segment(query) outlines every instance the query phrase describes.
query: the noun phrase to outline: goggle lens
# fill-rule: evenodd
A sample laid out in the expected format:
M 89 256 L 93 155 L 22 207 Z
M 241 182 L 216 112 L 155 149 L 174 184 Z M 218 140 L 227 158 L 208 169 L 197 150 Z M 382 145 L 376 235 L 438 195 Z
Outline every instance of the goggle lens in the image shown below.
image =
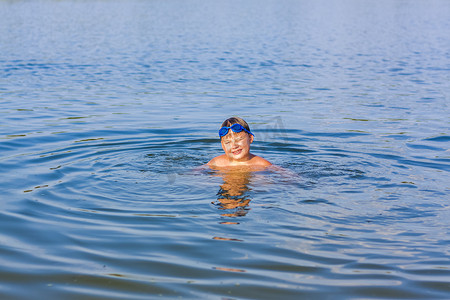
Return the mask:
M 229 129 L 224 127 L 219 130 L 219 135 L 220 137 L 224 136 L 228 133 Z

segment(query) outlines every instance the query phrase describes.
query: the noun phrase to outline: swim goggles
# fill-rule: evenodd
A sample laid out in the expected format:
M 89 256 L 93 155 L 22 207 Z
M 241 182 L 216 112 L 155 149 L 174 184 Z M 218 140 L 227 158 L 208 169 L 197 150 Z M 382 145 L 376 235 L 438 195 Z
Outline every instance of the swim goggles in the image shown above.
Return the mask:
M 249 134 L 254 135 L 254 134 L 250 132 L 250 131 L 246 129 L 241 125 L 237 123 L 235 124 L 234 124 L 229 127 L 223 126 L 225 127 L 220 128 L 219 132 L 219 136 L 222 137 L 228 134 L 230 128 L 233 132 L 238 133 L 244 131 L 248 133 Z

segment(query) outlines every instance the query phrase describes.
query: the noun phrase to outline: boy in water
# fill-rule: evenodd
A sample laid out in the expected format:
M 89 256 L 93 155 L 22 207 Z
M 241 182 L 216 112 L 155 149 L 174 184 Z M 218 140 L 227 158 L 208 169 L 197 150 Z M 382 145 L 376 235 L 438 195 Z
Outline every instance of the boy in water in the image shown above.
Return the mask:
M 226 154 L 223 154 L 214 158 L 207 163 L 208 166 L 213 167 L 220 168 L 234 166 L 255 166 L 262 167 L 271 166 L 270 162 L 263 158 L 250 153 L 250 144 L 253 142 L 254 136 L 251 132 L 248 124 L 242 119 L 238 117 L 233 117 L 224 121 L 219 131 L 219 135 L 221 140 L 221 145 Z

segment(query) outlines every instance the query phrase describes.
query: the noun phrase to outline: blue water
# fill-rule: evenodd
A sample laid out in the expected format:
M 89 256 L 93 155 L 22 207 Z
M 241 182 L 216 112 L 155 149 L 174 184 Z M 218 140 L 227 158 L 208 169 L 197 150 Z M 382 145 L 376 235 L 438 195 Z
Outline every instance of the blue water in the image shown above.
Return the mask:
M 441 0 L 364 1 L 350 0 L 316 1 L 143 1 L 0 1 L 0 299 L 129 299 L 178 298 L 239 299 L 443 299 L 450 298 L 450 108 L 450 1 Z M 246 119 L 255 135 L 252 151 L 284 169 L 219 171 L 197 168 L 223 152 L 216 133 L 223 120 L 235 114 Z

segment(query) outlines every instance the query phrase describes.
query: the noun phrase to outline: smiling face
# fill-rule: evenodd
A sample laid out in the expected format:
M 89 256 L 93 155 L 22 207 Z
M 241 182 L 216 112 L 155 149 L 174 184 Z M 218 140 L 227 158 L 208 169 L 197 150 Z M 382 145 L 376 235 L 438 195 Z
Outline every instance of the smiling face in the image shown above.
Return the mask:
M 221 143 L 222 147 L 225 152 L 225 154 L 230 162 L 244 162 L 250 159 L 251 154 L 250 153 L 250 145 L 253 141 L 253 136 L 243 131 L 236 133 L 231 130 L 229 130 L 228 134 L 221 138 Z

